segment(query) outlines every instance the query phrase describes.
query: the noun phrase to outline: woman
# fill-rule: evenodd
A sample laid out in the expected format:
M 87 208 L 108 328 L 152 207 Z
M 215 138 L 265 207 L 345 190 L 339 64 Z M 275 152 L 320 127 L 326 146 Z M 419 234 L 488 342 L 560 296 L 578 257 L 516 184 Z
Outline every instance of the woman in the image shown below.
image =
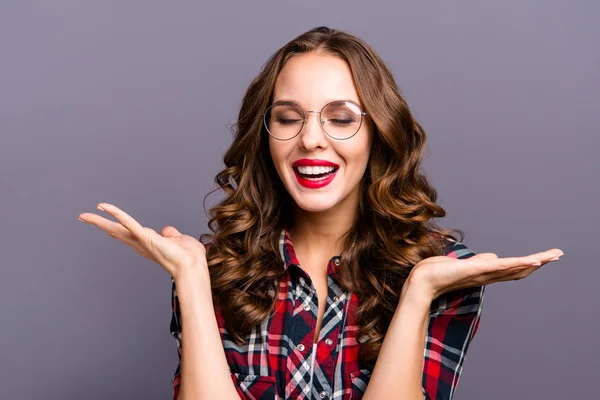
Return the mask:
M 436 202 L 437 193 L 419 169 L 427 138 L 421 126 L 415 121 L 388 68 L 370 46 L 351 34 L 321 26 L 299 36 L 274 53 L 245 93 L 232 144 L 224 157 L 225 168 L 214 178 L 226 197 L 211 210 L 209 226 L 213 234 L 195 239 L 168 225 L 159 233 L 143 226 L 114 205 L 102 203 L 98 206 L 116 219 L 116 223 L 89 212 L 79 215 L 83 221 L 92 223 L 160 265 L 172 276 L 173 312 L 170 331 L 177 341 L 180 362 L 173 377 L 175 399 L 450 399 L 454 395 L 468 347 L 478 328 L 485 284 L 524 278 L 542 265 L 560 258 L 562 251 L 554 249 L 522 257 L 499 258 L 493 253 L 475 254 L 460 239 L 436 225 L 432 218 L 445 216 L 445 212 Z

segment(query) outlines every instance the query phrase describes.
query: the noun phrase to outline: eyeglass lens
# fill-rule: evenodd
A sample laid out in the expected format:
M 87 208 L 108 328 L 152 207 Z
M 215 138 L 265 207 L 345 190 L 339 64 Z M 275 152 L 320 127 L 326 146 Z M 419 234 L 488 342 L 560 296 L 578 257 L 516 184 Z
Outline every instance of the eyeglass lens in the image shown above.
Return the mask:
M 362 119 L 362 111 L 356 104 L 346 101 L 341 101 L 328 104 L 321 110 L 321 124 L 326 133 L 332 137 L 338 139 L 345 139 L 351 137 L 357 132 L 361 125 Z M 290 139 L 297 135 L 301 130 L 304 124 L 304 113 L 302 109 L 299 105 L 291 103 L 271 105 L 265 114 L 265 125 L 270 134 L 276 138 L 281 139 Z

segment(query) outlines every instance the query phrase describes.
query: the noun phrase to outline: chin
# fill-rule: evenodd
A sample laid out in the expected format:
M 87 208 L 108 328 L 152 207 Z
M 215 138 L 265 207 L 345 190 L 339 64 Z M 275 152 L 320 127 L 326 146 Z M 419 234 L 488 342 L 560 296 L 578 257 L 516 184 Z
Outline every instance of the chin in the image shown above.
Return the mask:
M 317 213 L 320 212 L 324 212 L 334 207 L 336 203 L 332 200 L 331 196 L 327 196 L 321 200 L 320 202 L 318 198 L 313 199 L 299 198 L 293 198 L 297 206 L 304 211 Z

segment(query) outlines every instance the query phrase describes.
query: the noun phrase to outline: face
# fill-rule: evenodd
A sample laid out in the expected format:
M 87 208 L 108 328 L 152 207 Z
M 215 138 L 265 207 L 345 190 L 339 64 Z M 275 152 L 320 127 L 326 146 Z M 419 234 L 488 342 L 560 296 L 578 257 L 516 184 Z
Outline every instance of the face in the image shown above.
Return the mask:
M 351 100 L 365 110 L 359 99 L 349 67 L 343 59 L 327 54 L 305 53 L 290 58 L 283 67 L 276 81 L 272 102 L 283 101 L 292 101 L 304 109 L 307 120 L 301 132 L 291 140 L 281 141 L 269 136 L 270 153 L 276 169 L 284 185 L 298 207 L 309 212 L 323 212 L 335 209 L 356 209 L 360 194 L 360 183 L 368 163 L 372 139 L 367 116 L 363 116 L 360 128 L 356 134 L 349 139 L 337 140 L 327 136 L 320 126 L 317 113 L 306 113 L 310 110 L 319 111 L 328 103 L 338 100 Z M 319 172 L 324 173 L 332 169 L 326 166 L 334 166 L 333 174 L 321 179 L 306 174 Z M 308 165 L 323 166 L 315 168 L 307 168 Z

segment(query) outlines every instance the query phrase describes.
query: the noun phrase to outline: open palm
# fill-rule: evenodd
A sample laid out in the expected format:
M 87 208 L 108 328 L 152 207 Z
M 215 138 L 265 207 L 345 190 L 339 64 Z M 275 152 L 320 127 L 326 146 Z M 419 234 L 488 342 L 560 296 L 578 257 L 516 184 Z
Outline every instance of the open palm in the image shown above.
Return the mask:
M 521 257 L 510 257 L 500 258 L 494 253 L 480 253 L 466 259 L 461 259 L 445 256 L 430 257 L 417 263 L 411 272 L 413 279 L 421 284 L 425 284 L 433 298 L 450 291 L 471 287 L 486 285 L 497 282 L 522 279 L 528 276 L 537 269 L 551 261 L 557 261 L 564 253 L 559 249 L 555 248 L 546 251 Z
M 162 266 L 172 277 L 176 279 L 180 269 L 188 267 L 199 268 L 206 268 L 205 248 L 199 240 L 193 237 L 182 234 L 175 228 L 171 226 L 164 227 L 160 234 L 150 228 L 142 226 L 132 217 L 114 205 L 106 203 L 100 203 L 97 208 L 108 213 L 115 218 L 117 222 L 112 221 L 93 213 L 83 213 L 78 216 L 80 220 L 94 225 L 105 231 L 111 236 L 130 246 L 144 257 Z

